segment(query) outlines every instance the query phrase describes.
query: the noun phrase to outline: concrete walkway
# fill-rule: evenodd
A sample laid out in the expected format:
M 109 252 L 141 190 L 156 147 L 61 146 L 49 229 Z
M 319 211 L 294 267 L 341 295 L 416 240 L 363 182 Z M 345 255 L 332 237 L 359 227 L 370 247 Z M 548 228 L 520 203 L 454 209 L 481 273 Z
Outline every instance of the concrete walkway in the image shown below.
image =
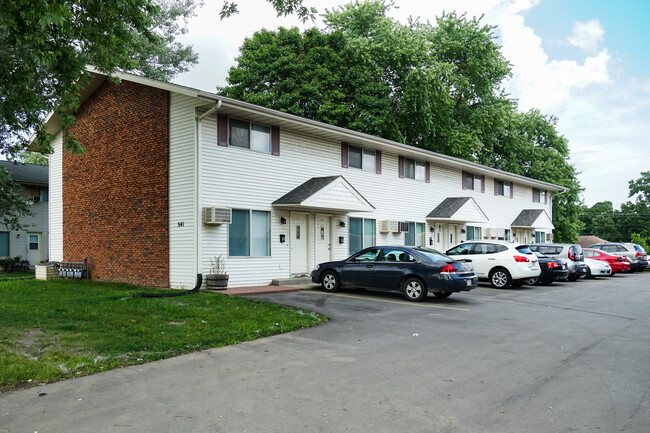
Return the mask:
M 306 285 L 285 285 L 276 286 L 272 285 L 260 286 L 234 287 L 230 287 L 225 290 L 208 290 L 202 289 L 202 291 L 220 293 L 227 295 L 247 295 L 266 294 L 299 291 L 308 288 L 316 288 L 320 286 L 316 284 L 310 284 Z

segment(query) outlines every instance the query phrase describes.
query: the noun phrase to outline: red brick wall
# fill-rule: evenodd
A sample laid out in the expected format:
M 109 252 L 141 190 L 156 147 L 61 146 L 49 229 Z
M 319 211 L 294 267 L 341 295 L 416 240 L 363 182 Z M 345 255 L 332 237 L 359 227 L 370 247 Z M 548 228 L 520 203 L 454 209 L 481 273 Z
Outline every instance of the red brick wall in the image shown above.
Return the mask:
M 88 257 L 91 279 L 96 280 L 131 283 L 144 286 L 169 287 L 168 162 L 169 92 L 125 81 L 118 85 L 105 81 L 78 111 L 76 124 L 71 130 L 73 136 L 87 149 L 83 155 L 71 155 L 66 152 L 63 159 L 63 255 L 65 261 L 80 261 Z

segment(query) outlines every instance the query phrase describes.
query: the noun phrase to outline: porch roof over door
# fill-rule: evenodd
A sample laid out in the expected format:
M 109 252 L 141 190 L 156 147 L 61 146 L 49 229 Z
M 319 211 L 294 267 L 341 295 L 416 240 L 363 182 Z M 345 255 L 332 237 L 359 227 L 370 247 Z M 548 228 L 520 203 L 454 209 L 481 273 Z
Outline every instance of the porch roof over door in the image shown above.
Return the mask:
M 512 222 L 511 226 L 514 228 L 552 229 L 555 228 L 549 216 L 544 209 L 525 209 L 520 212 L 516 219 Z
M 272 203 L 273 207 L 278 207 L 311 210 L 321 210 L 350 212 L 371 211 L 375 209 L 373 205 L 360 194 L 344 177 L 340 176 L 317 177 L 312 178 L 298 186 Z
M 485 223 L 489 221 L 486 215 L 473 198 L 469 197 L 451 197 L 444 200 L 426 216 L 428 220 L 459 223 Z

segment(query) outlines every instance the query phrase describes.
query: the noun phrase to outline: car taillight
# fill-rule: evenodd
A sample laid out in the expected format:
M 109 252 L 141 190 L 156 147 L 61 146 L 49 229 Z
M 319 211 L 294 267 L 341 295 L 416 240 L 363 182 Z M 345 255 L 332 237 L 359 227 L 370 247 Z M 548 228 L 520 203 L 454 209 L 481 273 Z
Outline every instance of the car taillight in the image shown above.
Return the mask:
M 636 257 L 642 257 L 642 253 L 640 252 L 636 252 Z
M 516 262 L 530 262 L 530 261 L 527 257 L 515 255 L 514 258 Z
M 568 254 L 569 259 L 573 261 L 575 261 L 575 256 L 572 250 L 570 250 Z
M 618 262 L 623 262 L 627 260 L 623 257 L 620 256 L 616 258 L 617 263 Z
M 547 265 L 547 268 L 552 269 L 560 269 L 561 267 L 559 263 L 554 261 L 553 262 L 549 262 Z
M 442 269 L 441 274 L 449 274 L 456 273 L 456 270 L 452 264 L 448 264 Z

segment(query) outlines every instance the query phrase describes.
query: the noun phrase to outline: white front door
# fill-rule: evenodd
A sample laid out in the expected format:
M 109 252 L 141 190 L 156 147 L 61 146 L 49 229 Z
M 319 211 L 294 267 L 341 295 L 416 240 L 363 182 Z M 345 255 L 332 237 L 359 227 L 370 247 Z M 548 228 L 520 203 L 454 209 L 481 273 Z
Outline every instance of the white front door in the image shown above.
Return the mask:
M 445 248 L 447 249 L 451 248 L 456 245 L 457 241 L 457 225 L 451 225 L 451 223 L 448 227 L 447 241 L 449 242 L 447 247 Z
M 28 248 L 27 249 L 27 255 L 26 259 L 33 265 L 39 264 L 42 260 L 42 233 L 27 233 Z
M 307 214 L 298 214 L 292 213 L 290 217 L 290 227 L 291 231 L 290 238 L 290 268 L 291 274 L 296 274 L 300 275 L 309 273 L 309 241 L 308 218 Z
M 315 235 L 316 257 L 316 264 L 326 262 L 331 260 L 331 244 L 330 225 L 331 217 L 324 215 L 316 215 L 315 222 Z

